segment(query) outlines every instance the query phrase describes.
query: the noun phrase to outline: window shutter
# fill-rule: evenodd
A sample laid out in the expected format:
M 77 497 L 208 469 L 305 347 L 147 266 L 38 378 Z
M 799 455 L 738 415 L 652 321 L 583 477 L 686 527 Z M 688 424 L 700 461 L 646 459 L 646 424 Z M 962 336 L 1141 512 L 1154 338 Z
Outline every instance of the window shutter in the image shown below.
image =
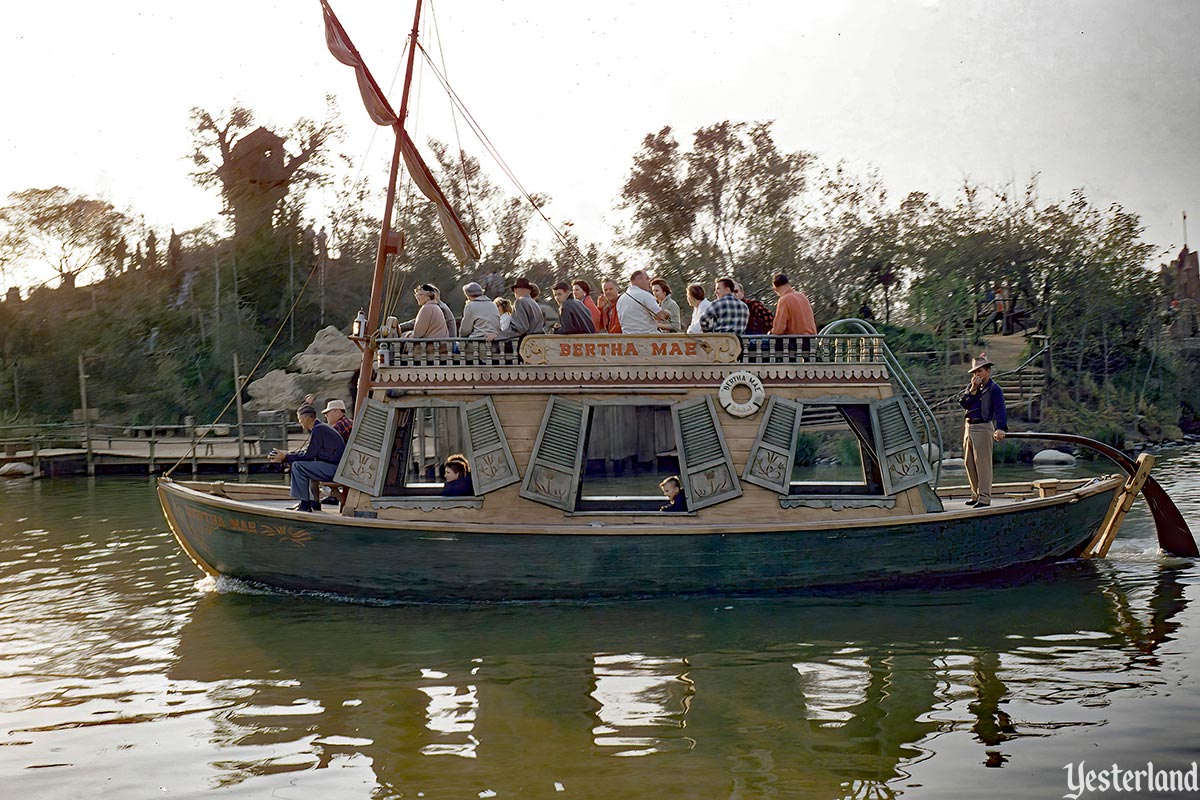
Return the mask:
M 335 482 L 376 496 L 380 495 L 387 470 L 391 448 L 395 435 L 397 408 L 368 398 L 354 424 L 342 458 L 334 477 Z
M 581 479 L 580 470 L 589 408 L 581 403 L 551 395 L 548 402 L 519 496 L 568 511 L 574 511 Z
M 796 447 L 803 407 L 800 403 L 772 395 L 769 401 L 755 442 L 752 448 L 742 477 L 746 481 L 782 494 L 789 494 Z
M 499 422 L 492 399 L 488 398 L 466 404 L 462 407 L 463 427 L 475 494 L 482 495 L 520 480 L 514 460 Z
M 742 490 L 732 464 L 711 397 L 706 396 L 675 404 L 672 409 L 683 486 L 688 510 L 693 511 L 741 496 Z
M 872 403 L 870 410 L 885 494 L 893 495 L 912 487 L 932 481 L 932 471 L 921 446 L 911 419 L 902 398 L 893 397 Z

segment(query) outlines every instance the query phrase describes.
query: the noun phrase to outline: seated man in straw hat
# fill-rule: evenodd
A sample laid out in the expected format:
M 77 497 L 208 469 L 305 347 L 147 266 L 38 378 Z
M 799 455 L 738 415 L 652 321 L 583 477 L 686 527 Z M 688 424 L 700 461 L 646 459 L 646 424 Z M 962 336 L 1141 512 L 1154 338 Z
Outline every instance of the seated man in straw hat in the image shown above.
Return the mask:
M 1003 391 L 991 378 L 991 367 L 995 365 L 982 353 L 971 362 L 971 382 L 959 399 L 960 405 L 965 409 L 964 458 L 972 497 L 965 505 L 972 507 L 989 506 L 991 502 L 993 449 L 993 442 L 1004 441 L 1007 425 L 1007 416 Z

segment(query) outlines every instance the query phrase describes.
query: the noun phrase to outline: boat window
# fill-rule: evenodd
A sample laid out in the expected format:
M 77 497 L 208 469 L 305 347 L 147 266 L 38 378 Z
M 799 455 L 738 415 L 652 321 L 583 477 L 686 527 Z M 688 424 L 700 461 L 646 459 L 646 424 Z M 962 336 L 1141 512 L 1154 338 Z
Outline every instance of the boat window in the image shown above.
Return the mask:
M 666 502 L 658 485 L 666 478 L 679 475 L 679 462 L 671 409 L 666 405 L 621 405 L 606 404 L 592 406 L 585 436 L 581 482 L 576 511 L 633 511 L 656 512 Z
M 399 413 L 394 442 L 382 492 L 384 496 L 416 495 L 420 496 L 441 495 L 445 482 L 444 464 L 449 455 L 468 453 L 462 424 L 460 409 L 456 406 L 404 408 Z
M 519 496 L 569 512 L 675 513 L 659 511 L 667 501 L 658 486 L 666 477 L 679 476 L 686 511 L 694 511 L 740 496 L 742 490 L 731 461 L 712 399 L 706 396 L 677 403 L 648 401 L 637 398 L 581 401 L 559 396 L 550 396 L 524 477 Z
M 820 405 L 803 403 L 790 477 L 788 495 L 829 495 L 833 494 L 876 495 L 884 493 L 878 462 L 875 458 L 868 404 Z
M 771 398 L 763 414 L 757 437 L 752 447 L 742 476 L 744 480 L 783 495 L 822 497 L 832 495 L 882 495 L 885 489 L 878 461 L 871 403 L 825 403 L 786 399 L 777 396 Z

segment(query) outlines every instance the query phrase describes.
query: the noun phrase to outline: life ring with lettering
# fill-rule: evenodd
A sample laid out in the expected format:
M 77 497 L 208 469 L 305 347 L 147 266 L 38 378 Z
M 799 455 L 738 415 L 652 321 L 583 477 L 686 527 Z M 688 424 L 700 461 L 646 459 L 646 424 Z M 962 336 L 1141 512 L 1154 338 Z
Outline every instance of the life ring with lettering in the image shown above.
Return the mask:
M 732 416 L 742 418 L 752 416 L 759 411 L 765 400 L 765 391 L 762 383 L 756 375 L 746 371 L 731 373 L 721 384 L 718 393 L 718 398 L 723 409 Z M 749 398 L 739 403 L 733 395 L 740 387 L 744 387 L 749 393 Z

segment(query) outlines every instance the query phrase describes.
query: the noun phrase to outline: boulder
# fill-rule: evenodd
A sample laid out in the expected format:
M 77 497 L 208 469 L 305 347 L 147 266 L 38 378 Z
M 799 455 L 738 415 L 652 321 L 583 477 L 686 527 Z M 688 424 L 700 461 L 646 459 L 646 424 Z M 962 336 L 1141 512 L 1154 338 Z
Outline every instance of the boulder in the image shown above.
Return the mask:
M 941 456 L 941 452 L 937 445 L 932 443 L 923 443 L 922 448 L 928 461 L 931 463 L 938 461 Z
M 293 410 L 300 405 L 305 395 L 312 394 L 316 396 L 318 411 L 322 411 L 326 402 L 336 399 L 343 401 L 352 414 L 353 399 L 350 393 L 351 382 L 361 363 L 361 351 L 341 332 L 334 326 L 328 326 L 317 333 L 312 343 L 302 352 L 293 357 L 285 370 L 274 370 L 248 385 L 247 391 L 252 399 L 244 405 L 247 411 Z
M 961 458 L 949 458 L 941 460 L 941 468 L 947 470 L 965 470 L 965 461 Z
M 1033 465 L 1046 465 L 1067 466 L 1074 465 L 1076 461 L 1075 457 L 1068 453 L 1053 449 L 1048 449 L 1040 451 L 1033 456 Z
M 352 373 L 360 367 L 362 354 L 358 347 L 334 326 L 328 326 L 317 333 L 313 341 L 307 349 L 293 357 L 288 366 L 288 372 L 321 374 L 330 373 Z
M 16 478 L 32 476 L 34 473 L 34 469 L 32 465 L 22 462 L 11 462 L 0 467 L 0 477 L 7 478 Z

